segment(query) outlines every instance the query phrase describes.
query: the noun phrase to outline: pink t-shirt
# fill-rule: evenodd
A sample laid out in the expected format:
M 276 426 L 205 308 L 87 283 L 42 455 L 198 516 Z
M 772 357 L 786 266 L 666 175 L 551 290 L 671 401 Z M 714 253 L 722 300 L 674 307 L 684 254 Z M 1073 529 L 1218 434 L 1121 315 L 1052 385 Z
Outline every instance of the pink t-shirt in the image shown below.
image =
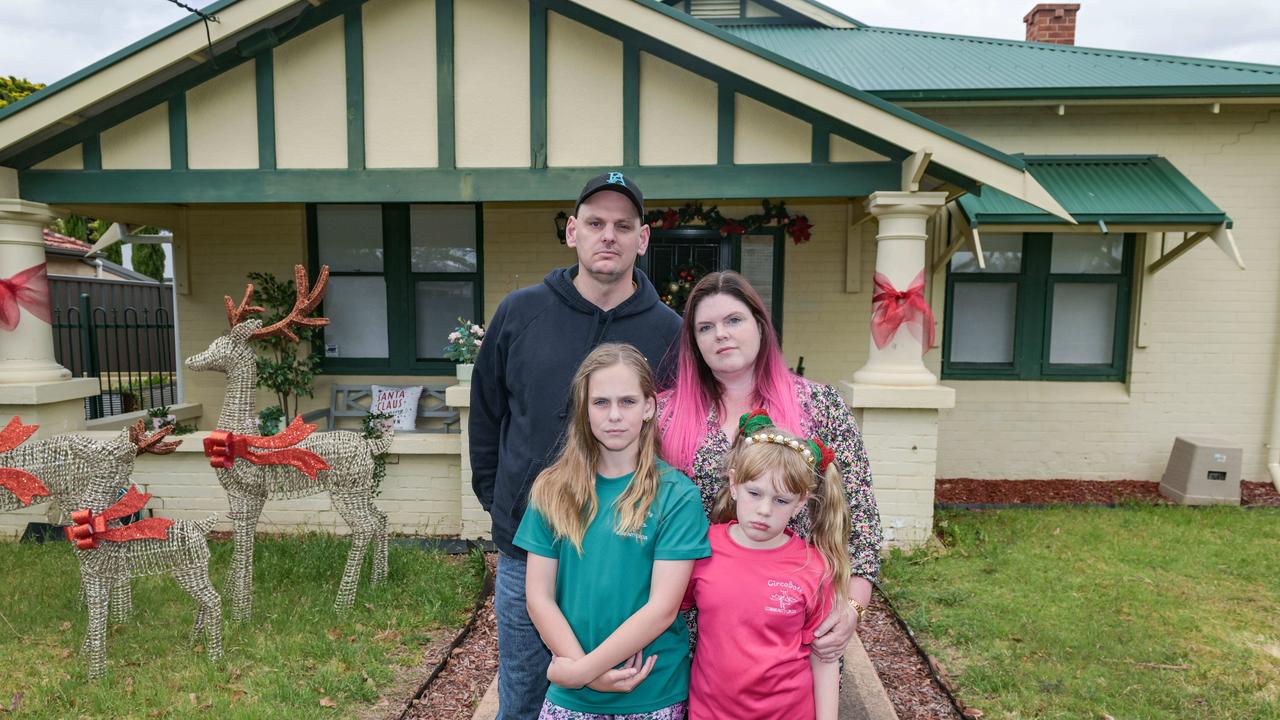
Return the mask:
M 809 644 L 831 607 L 831 586 L 820 582 L 826 565 L 817 549 L 808 546 L 788 530 L 788 541 L 778 548 L 765 550 L 742 547 L 729 536 L 730 523 L 711 526 L 709 534 L 712 556 L 696 561 L 683 607 L 698 607 L 698 635 L 691 673 L 688 720 L 801 720 L 815 718 L 815 709 Z

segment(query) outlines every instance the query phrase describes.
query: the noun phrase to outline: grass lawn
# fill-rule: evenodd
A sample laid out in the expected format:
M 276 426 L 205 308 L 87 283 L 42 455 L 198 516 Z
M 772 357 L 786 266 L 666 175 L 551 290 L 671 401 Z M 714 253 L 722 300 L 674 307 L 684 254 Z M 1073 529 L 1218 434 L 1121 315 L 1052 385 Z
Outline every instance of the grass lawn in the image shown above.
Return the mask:
M 943 663 L 964 704 L 984 710 L 984 718 L 1280 718 L 1280 510 L 1132 506 L 1116 508 L 1069 508 L 940 513 L 936 518 L 943 545 L 893 555 L 883 566 L 884 588 L 928 652 Z
M 375 589 L 367 585 L 368 563 L 352 612 L 340 616 L 331 609 L 349 542 L 326 534 L 294 538 L 260 539 L 256 545 L 254 618 L 247 624 L 225 623 L 223 659 L 215 664 L 187 644 L 196 606 L 168 575 L 134 579 L 133 619 L 108 631 L 108 670 L 105 679 L 90 683 L 78 650 L 88 619 L 78 600 L 79 567 L 67 544 L 32 545 L 0 542 L 0 715 L 37 718 L 151 718 L 160 717 L 261 718 L 352 718 L 378 701 L 380 693 L 398 674 L 422 661 L 422 646 L 437 637 L 452 637 L 468 618 L 484 572 L 481 556 L 451 557 L 392 545 L 389 552 L 389 582 Z M 232 542 L 212 542 L 211 576 L 220 594 L 230 562 Z M 229 599 L 223 594 L 224 616 L 229 617 Z M 18 695 L 15 712 L 5 713 Z

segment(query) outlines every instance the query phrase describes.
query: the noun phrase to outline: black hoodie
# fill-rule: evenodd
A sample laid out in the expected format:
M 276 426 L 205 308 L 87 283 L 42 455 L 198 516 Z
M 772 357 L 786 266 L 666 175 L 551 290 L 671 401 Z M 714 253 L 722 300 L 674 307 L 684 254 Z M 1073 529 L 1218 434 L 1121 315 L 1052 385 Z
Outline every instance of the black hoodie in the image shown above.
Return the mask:
M 637 270 L 632 273 L 637 289 L 626 301 L 606 312 L 581 296 L 573 283 L 578 266 L 551 271 L 541 284 L 511 292 L 500 304 L 488 326 L 473 374 L 470 403 L 469 438 L 473 489 L 483 508 L 491 514 L 493 540 L 504 553 L 521 558 L 526 554 L 511 543 L 526 508 L 529 489 L 535 477 L 555 459 L 569 413 L 569 390 L 575 372 L 588 353 L 602 342 L 625 342 L 637 346 L 660 377 L 674 367 L 673 342 L 680 331 L 681 317 L 661 302 L 648 278 Z

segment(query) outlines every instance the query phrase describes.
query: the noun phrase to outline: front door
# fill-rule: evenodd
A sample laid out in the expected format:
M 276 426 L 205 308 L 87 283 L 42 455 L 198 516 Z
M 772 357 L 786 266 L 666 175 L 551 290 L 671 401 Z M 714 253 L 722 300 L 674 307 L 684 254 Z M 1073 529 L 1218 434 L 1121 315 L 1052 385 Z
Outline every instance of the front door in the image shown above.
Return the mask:
M 724 270 L 734 270 L 742 273 L 761 296 L 780 335 L 782 331 L 782 278 L 784 251 L 782 232 L 775 230 L 762 230 L 747 236 L 723 236 L 716 230 L 691 227 L 652 231 L 649 249 L 636 265 L 649 277 L 662 300 L 678 312 L 682 312 L 689 293 L 700 278 L 709 273 Z

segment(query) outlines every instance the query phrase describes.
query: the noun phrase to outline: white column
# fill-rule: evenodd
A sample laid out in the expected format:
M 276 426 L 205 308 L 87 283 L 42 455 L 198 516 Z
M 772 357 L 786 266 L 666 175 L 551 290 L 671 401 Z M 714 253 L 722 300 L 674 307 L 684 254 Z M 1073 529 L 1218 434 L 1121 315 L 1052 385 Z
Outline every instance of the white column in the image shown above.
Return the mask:
M 465 539 L 476 539 L 487 540 L 491 539 L 491 518 L 482 508 L 472 489 L 472 472 L 469 453 L 469 404 L 471 387 L 469 379 L 446 389 L 446 401 L 449 406 L 459 409 L 460 415 L 461 439 L 461 451 L 459 481 L 459 503 L 460 536 Z
M 32 313 L 30 308 L 18 304 L 17 326 L 10 329 L 0 325 L 0 384 L 49 382 L 69 379 L 72 373 L 55 362 L 52 328 L 48 322 Z M 24 271 L 45 264 L 45 257 L 42 229 L 54 216 L 48 206 L 13 198 L 0 198 L 0 282 L 10 281 Z M 47 275 L 43 270 L 27 284 L 36 284 L 47 290 Z M 15 306 L 9 301 L 10 310 Z M 46 305 L 44 313 L 50 312 Z
M 867 198 L 868 211 L 879 221 L 875 271 L 887 277 L 895 289 L 905 291 L 924 268 L 927 233 L 926 222 L 946 201 L 946 194 L 941 192 L 878 192 Z M 855 383 L 900 386 L 932 386 L 937 384 L 937 377 L 924 366 L 921 342 L 904 323 L 883 348 L 877 346 L 874 337 L 869 337 L 870 352 L 867 363 L 852 376 Z
M 887 546 L 911 547 L 925 543 L 931 535 L 937 456 L 938 410 L 955 406 L 954 389 L 939 385 L 937 377 L 924 366 L 922 342 L 904 323 L 882 349 L 876 345 L 874 336 L 869 337 L 870 353 L 866 365 L 853 374 L 853 382 L 843 384 L 842 391 L 855 413 L 870 460 L 874 491 Z M 928 218 L 945 202 L 945 192 L 878 192 L 867 200 L 868 209 L 878 220 L 876 272 L 885 276 L 896 290 L 906 291 L 925 266 Z

